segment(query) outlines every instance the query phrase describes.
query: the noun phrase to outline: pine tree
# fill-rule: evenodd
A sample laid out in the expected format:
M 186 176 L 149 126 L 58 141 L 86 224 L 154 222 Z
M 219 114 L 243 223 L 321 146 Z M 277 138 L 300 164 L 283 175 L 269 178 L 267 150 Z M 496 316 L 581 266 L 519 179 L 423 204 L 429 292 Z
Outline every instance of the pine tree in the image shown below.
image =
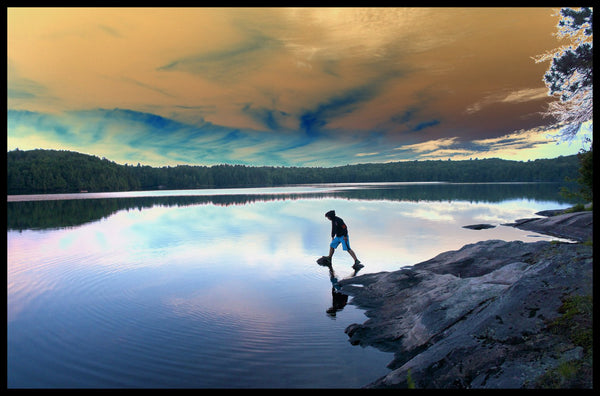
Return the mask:
M 571 43 L 544 54 L 535 58 L 536 63 L 552 60 L 551 64 L 544 76 L 544 81 L 549 90 L 549 95 L 560 99 L 550 104 L 546 114 L 555 118 L 562 127 L 561 134 L 561 139 L 569 141 L 573 139 L 579 131 L 583 123 L 593 119 L 593 10 L 587 6 L 579 9 L 565 8 L 561 9 L 559 13 L 561 17 L 558 24 L 558 38 L 571 38 Z

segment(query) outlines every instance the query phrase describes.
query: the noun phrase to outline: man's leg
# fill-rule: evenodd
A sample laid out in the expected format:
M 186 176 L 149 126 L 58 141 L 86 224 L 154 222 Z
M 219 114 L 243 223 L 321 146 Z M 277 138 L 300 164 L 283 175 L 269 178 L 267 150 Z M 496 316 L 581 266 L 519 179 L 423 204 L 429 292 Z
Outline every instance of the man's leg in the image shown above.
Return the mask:
M 355 254 L 352 249 L 348 249 L 348 252 L 355 261 L 355 262 L 358 261 L 358 260 Z
M 354 259 L 355 263 L 359 263 L 359 261 L 356 256 L 354 252 L 351 248 L 349 243 L 349 239 L 348 237 L 344 237 L 344 241 L 343 246 L 344 250 L 348 251 L 348 252 L 351 256 Z
M 330 245 L 329 254 L 328 259 L 329 257 L 330 261 L 334 253 L 335 249 L 339 244 L 340 243 L 339 239 L 334 237 L 331 242 Z
M 329 253 L 328 259 L 329 257 L 330 261 L 332 257 L 334 253 L 334 251 L 335 251 L 333 247 L 330 246 Z

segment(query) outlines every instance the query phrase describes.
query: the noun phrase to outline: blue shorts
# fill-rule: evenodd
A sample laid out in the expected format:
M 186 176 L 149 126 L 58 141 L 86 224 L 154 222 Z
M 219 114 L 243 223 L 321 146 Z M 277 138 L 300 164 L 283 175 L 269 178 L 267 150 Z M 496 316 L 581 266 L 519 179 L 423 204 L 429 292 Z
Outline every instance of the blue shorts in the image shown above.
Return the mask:
M 348 251 L 350 249 L 349 240 L 348 236 L 338 236 L 333 238 L 330 244 L 331 247 L 335 249 L 341 242 L 344 251 Z

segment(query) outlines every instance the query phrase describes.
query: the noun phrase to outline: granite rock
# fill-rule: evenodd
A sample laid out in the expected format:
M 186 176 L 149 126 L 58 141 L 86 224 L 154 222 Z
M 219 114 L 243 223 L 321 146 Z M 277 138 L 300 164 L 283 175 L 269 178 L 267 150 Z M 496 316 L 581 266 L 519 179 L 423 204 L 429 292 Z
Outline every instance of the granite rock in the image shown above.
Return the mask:
M 582 350 L 564 337 L 549 330 L 549 324 L 560 316 L 559 308 L 567 296 L 592 294 L 593 250 L 590 244 L 540 241 L 532 243 L 490 240 L 467 245 L 456 251 L 445 252 L 431 259 L 397 271 L 368 274 L 340 281 L 341 290 L 352 297 L 351 303 L 366 310 L 368 320 L 361 324 L 352 324 L 345 329 L 353 345 L 372 346 L 394 354 L 394 359 L 389 365 L 390 373 L 372 383 L 371 387 L 407 387 L 411 383 L 420 388 L 521 388 L 530 386 L 532 381 L 569 358 L 581 358 Z M 538 219 L 516 224 L 519 228 L 529 222 L 534 231 L 559 226 L 552 231 L 563 237 L 591 238 L 591 212 L 585 215 L 570 214 L 556 216 L 548 222 Z

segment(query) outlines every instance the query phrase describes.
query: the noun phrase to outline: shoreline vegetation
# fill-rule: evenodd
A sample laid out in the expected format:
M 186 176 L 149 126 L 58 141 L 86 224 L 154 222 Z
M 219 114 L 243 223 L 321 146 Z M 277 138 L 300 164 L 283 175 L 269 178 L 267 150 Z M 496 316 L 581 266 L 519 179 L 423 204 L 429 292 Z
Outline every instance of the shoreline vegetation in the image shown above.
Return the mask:
M 194 166 L 186 165 L 155 167 L 144 165 L 117 164 L 107 159 L 71 151 L 38 149 L 26 151 L 16 149 L 7 153 L 7 195 L 137 191 L 223 188 L 234 187 L 270 187 L 299 184 L 326 183 L 407 182 L 427 182 L 438 181 L 459 183 L 478 182 L 563 182 L 577 178 L 580 164 L 576 155 L 522 162 L 494 158 L 453 161 L 432 160 L 383 163 L 370 163 L 332 167 L 283 167 L 232 165 Z

